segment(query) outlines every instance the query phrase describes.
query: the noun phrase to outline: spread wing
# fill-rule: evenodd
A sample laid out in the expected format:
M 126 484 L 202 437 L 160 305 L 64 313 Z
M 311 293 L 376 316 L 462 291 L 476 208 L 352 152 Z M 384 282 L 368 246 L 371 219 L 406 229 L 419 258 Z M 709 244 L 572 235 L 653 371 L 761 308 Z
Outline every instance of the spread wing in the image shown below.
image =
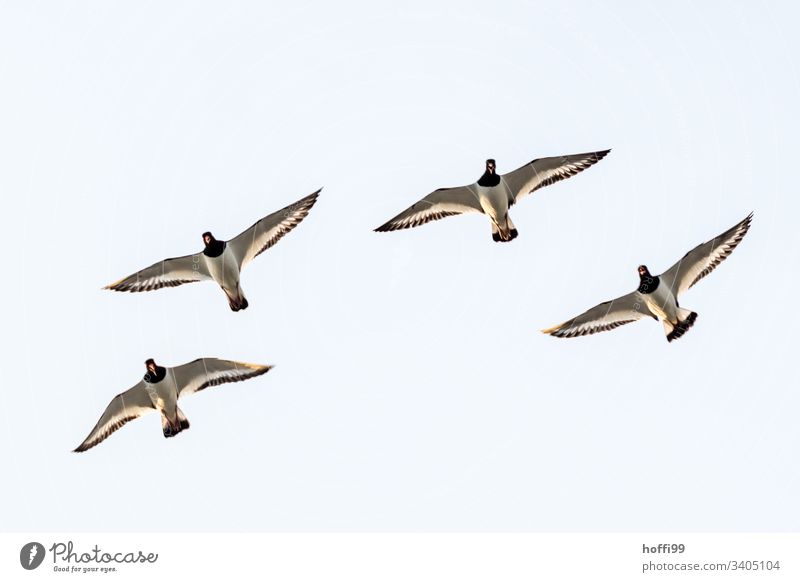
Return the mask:
M 198 392 L 210 386 L 242 381 L 264 374 L 270 370 L 273 366 L 255 364 L 212 358 L 200 358 L 186 364 L 172 368 L 178 387 L 178 394 L 179 398 Z
M 611 150 L 603 150 L 594 152 L 537 159 L 509 173 L 502 175 L 503 179 L 508 187 L 512 197 L 509 201 L 510 205 L 516 203 L 525 196 L 536 190 L 577 174 L 595 164 L 606 156 Z
M 156 263 L 129 276 L 109 285 L 103 288 L 116 291 L 139 292 L 155 290 L 165 287 L 173 287 L 188 283 L 211 279 L 203 255 L 199 254 L 167 259 Z
M 654 317 L 639 293 L 636 291 L 617 299 L 599 304 L 580 315 L 560 325 L 541 331 L 554 336 L 568 338 L 592 334 L 603 331 L 607 331 L 645 317 Z
M 469 186 L 438 189 L 425 197 L 381 226 L 375 229 L 375 232 L 386 232 L 419 226 L 428 222 L 463 213 L 483 212 L 476 193 Z
M 144 381 L 142 381 L 132 388 L 114 397 L 108 405 L 100 419 L 85 440 L 76 448 L 73 452 L 83 452 L 97 445 L 123 426 L 128 422 L 148 413 L 156 410 L 151 401 L 144 386 Z
M 753 216 L 752 211 L 747 217 L 730 229 L 711 240 L 698 246 L 684 255 L 682 259 L 661 275 L 661 279 L 671 288 L 676 295 L 683 293 L 716 268 L 721 262 L 727 258 L 738 245 L 750 228 Z
M 298 225 L 308 215 L 310 210 L 314 205 L 321 189 L 296 202 L 263 218 L 228 242 L 238 262 L 240 269 L 260 254 L 267 250 Z

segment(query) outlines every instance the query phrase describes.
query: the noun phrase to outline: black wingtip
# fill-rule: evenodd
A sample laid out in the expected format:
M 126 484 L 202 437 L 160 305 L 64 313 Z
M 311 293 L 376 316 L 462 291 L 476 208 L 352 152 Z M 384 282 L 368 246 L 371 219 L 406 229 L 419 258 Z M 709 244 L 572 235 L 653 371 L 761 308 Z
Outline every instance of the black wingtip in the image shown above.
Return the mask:
M 754 213 L 752 210 L 746 217 L 731 230 L 737 229 L 742 229 L 741 235 L 736 242 L 735 247 L 742 240 L 749 230 L 752 224 Z
M 299 202 L 303 202 L 307 201 L 310 203 L 308 208 L 313 207 L 319 197 L 319 193 L 321 192 L 322 188 L 321 188 L 316 191 L 302 198 Z
M 293 211 L 303 209 L 310 210 L 315 204 L 319 197 L 319 195 L 323 188 L 322 187 L 317 190 L 308 195 L 307 195 L 286 207 L 284 210 L 289 211 Z
M 754 211 L 752 211 L 741 221 L 740 225 L 744 227 L 745 231 L 748 231 L 752 223 L 754 215 Z

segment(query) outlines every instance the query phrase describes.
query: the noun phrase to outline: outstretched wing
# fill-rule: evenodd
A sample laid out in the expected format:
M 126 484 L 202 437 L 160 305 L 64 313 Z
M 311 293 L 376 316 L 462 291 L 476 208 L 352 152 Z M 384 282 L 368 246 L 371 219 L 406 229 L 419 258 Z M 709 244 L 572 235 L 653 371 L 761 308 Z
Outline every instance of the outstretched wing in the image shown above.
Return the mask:
M 108 285 L 104 288 L 116 291 L 139 292 L 156 290 L 165 287 L 173 287 L 188 283 L 211 279 L 201 252 L 199 254 L 167 259 L 154 264 L 114 283 Z
M 186 364 L 172 368 L 178 387 L 178 394 L 179 398 L 195 393 L 208 387 L 228 383 L 242 381 L 267 373 L 273 366 L 248 363 L 212 358 L 200 358 Z
M 663 273 L 660 277 L 673 291 L 677 295 L 683 293 L 716 268 L 721 262 L 727 258 L 738 245 L 750 228 L 753 216 L 752 211 L 746 218 L 728 230 L 711 240 L 696 247 L 690 251 L 678 262 Z
M 232 251 L 238 262 L 240 269 L 260 254 L 267 250 L 298 225 L 306 217 L 316 201 L 321 189 L 288 206 L 263 218 L 228 242 Z
M 577 174 L 595 164 L 606 156 L 611 150 L 603 150 L 594 152 L 537 159 L 513 171 L 500 176 L 509 188 L 511 198 L 508 205 L 516 203 L 525 196 L 536 190 Z
M 85 440 L 76 448 L 73 452 L 83 452 L 97 445 L 128 422 L 148 413 L 156 410 L 149 397 L 142 381 L 137 385 L 113 398 L 97 423 Z
M 438 189 L 425 197 L 384 224 L 374 230 L 377 232 L 387 232 L 419 226 L 428 222 L 441 219 L 450 216 L 466 213 L 483 212 L 476 193 L 471 190 L 470 186 L 462 186 L 462 187 Z
M 560 325 L 541 331 L 554 336 L 568 338 L 592 334 L 599 332 L 611 330 L 622 325 L 647 317 L 654 317 L 639 293 L 634 292 L 616 299 L 599 304 L 580 315 Z

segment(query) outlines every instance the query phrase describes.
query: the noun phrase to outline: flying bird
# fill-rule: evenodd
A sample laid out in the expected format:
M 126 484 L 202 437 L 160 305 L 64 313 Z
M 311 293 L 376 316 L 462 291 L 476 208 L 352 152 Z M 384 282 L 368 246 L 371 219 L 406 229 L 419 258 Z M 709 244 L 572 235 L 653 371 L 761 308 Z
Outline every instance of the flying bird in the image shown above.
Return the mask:
M 210 386 L 242 381 L 264 374 L 270 370 L 273 366 L 253 364 L 214 358 L 200 358 L 191 362 L 171 368 L 159 366 L 152 358 L 146 361 L 147 372 L 139 383 L 112 399 L 100 419 L 87 437 L 73 452 L 83 452 L 97 445 L 130 421 L 151 412 L 157 411 L 161 413 L 162 429 L 165 438 L 173 437 L 190 426 L 189 421 L 177 404 L 178 399 L 198 392 Z
M 697 246 L 661 275 L 653 276 L 645 264 L 638 267 L 640 283 L 636 291 L 613 300 L 605 302 L 562 324 L 542 331 L 553 336 L 570 338 L 609 330 L 649 316 L 662 322 L 667 340 L 670 342 L 684 335 L 695 323 L 697 316 L 696 312 L 680 307 L 678 297 L 711 272 L 731 254 L 749 230 L 753 216 L 752 211 L 746 218 L 725 232 L 707 242 Z
M 375 230 L 377 232 L 386 232 L 414 227 L 449 216 L 468 213 L 483 213 L 490 219 L 493 240 L 497 242 L 508 242 L 517 237 L 518 233 L 508 214 L 509 208 L 527 195 L 541 188 L 579 173 L 605 157 L 610 150 L 537 159 L 511 172 L 501 175 L 496 173 L 496 163 L 494 159 L 486 160 L 485 173 L 474 183 L 467 186 L 437 189 Z
M 226 295 L 231 309 L 237 311 L 248 308 L 248 302 L 240 286 L 240 272 L 254 258 L 274 245 L 306 217 L 318 198 L 320 189 L 296 202 L 261 219 L 249 228 L 229 241 L 217 240 L 211 232 L 204 232 L 202 236 L 205 247 L 201 253 L 163 260 L 105 287 L 111 290 L 123 292 L 143 292 L 200 281 L 212 280 L 218 283 Z

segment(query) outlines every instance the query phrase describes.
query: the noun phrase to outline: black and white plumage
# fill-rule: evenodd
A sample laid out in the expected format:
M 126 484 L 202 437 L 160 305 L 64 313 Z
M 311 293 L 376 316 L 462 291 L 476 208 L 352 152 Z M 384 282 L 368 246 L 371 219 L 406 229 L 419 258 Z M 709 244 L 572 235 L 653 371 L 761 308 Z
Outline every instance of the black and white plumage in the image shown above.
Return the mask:
M 637 290 L 614 300 L 603 303 L 560 325 L 542 331 L 557 337 L 575 337 L 609 330 L 649 316 L 662 322 L 668 342 L 679 338 L 695 324 L 697 313 L 679 306 L 678 297 L 718 266 L 736 248 L 750 228 L 754 213 L 750 213 L 747 217 L 727 231 L 690 251 L 679 261 L 659 276 L 652 276 L 647 267 L 642 265 L 638 268 L 640 284 Z
M 486 160 L 486 170 L 478 181 L 468 186 L 438 189 L 376 229 L 375 232 L 386 232 L 414 227 L 449 216 L 468 213 L 484 213 L 491 221 L 493 241 L 506 242 L 517 238 L 517 231 L 508 215 L 508 209 L 527 195 L 539 189 L 579 173 L 605 157 L 610 150 L 593 152 L 537 159 L 509 173 L 502 175 L 497 174 L 495 159 Z
M 210 386 L 246 380 L 267 373 L 273 366 L 262 365 L 212 358 L 200 358 L 191 362 L 171 368 L 159 367 L 152 359 L 146 360 L 147 373 L 138 384 L 113 398 L 97 423 L 85 440 L 73 452 L 83 452 L 97 445 L 123 426 L 128 422 L 148 413 L 157 411 L 161 413 L 163 435 L 167 439 L 190 427 L 186 417 L 177 404 L 178 399 L 196 393 Z
M 203 232 L 204 250 L 196 254 L 163 260 L 105 287 L 111 290 L 125 292 L 137 292 L 150 291 L 166 287 L 173 287 L 188 283 L 210 280 L 217 282 L 226 294 L 231 310 L 236 311 L 247 308 L 248 304 L 240 285 L 241 269 L 257 256 L 275 244 L 306 217 L 318 198 L 320 189 L 296 202 L 265 217 L 237 236 L 228 241 L 217 240 L 210 232 Z

